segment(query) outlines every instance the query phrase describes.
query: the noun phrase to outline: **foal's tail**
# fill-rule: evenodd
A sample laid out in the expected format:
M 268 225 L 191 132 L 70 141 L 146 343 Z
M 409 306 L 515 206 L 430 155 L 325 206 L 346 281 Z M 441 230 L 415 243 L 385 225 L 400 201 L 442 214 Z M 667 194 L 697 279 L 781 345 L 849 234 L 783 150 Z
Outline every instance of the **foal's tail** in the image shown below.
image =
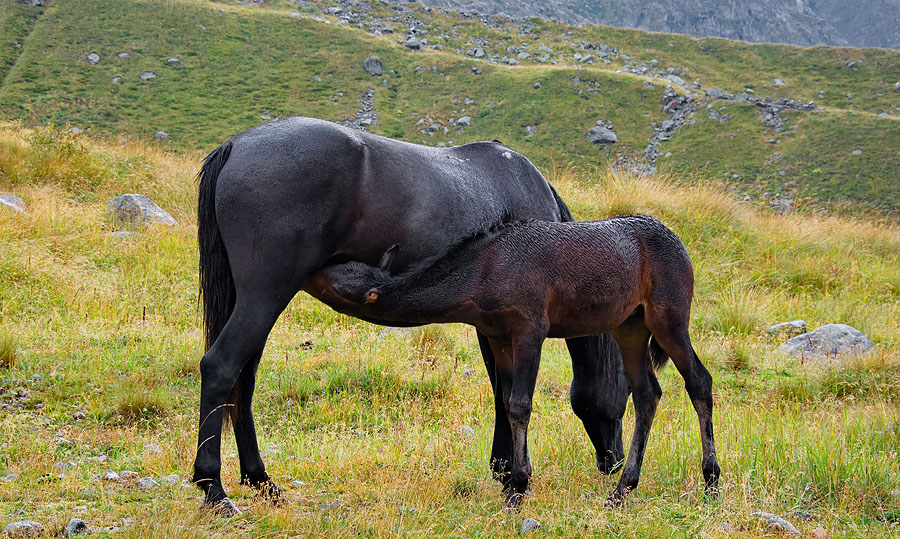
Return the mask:
M 225 247 L 220 234 L 215 209 L 215 194 L 218 175 L 228 159 L 232 146 L 232 141 L 227 141 L 207 156 L 198 175 L 200 181 L 198 199 L 198 215 L 199 273 L 200 289 L 203 305 L 205 340 L 205 350 L 210 349 L 223 329 L 234 308 L 235 302 L 235 287 Z
M 650 337 L 649 352 L 651 362 L 651 366 L 654 372 L 658 372 L 666 363 L 669 359 L 668 355 L 659 344 L 655 337 Z

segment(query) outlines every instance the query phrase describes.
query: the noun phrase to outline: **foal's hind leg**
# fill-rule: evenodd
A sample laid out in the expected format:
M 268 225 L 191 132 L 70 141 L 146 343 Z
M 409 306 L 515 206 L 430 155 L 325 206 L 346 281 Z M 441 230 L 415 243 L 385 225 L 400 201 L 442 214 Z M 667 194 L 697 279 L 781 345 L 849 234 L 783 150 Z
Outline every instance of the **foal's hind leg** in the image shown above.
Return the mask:
M 666 353 L 672 360 L 685 382 L 685 386 L 699 419 L 702 449 L 702 467 L 705 483 L 705 491 L 710 496 L 717 497 L 720 469 L 717 459 L 714 441 L 712 414 L 713 407 L 712 388 L 712 377 L 697 356 L 692 346 L 688 331 L 688 322 L 679 313 L 667 312 L 654 314 L 648 310 L 648 323 L 655 338 Z
M 632 317 L 613 332 L 621 351 L 625 373 L 631 385 L 635 414 L 635 424 L 631 444 L 621 477 L 616 487 L 605 502 L 607 506 L 619 506 L 628 494 L 638 486 L 642 463 L 651 427 L 662 391 L 651 368 L 648 349 L 650 333 L 640 318 Z

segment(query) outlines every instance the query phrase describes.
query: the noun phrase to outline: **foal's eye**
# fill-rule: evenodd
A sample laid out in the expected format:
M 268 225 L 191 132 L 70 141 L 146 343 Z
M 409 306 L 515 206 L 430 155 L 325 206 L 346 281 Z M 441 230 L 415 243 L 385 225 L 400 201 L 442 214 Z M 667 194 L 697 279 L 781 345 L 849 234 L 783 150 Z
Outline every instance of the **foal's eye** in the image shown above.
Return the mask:
M 377 302 L 380 297 L 380 292 L 376 289 L 370 289 L 365 295 L 365 303 L 372 303 Z

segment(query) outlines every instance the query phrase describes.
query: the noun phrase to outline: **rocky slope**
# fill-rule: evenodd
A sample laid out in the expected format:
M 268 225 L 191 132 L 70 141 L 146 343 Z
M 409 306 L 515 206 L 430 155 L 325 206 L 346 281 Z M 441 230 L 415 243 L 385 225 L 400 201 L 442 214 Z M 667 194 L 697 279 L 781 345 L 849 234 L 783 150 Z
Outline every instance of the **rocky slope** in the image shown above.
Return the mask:
M 615 2 L 611 0 L 578 0 L 573 2 L 524 0 L 515 2 L 503 0 L 422 0 L 425 4 L 492 14 L 503 13 L 514 16 L 536 15 L 572 23 L 592 23 L 662 32 L 683 33 L 698 37 L 719 37 L 754 42 L 788 43 L 806 46 L 821 44 L 840 46 L 900 48 L 900 0 L 862 0 L 854 3 L 841 0 L 640 0 L 628 2 Z

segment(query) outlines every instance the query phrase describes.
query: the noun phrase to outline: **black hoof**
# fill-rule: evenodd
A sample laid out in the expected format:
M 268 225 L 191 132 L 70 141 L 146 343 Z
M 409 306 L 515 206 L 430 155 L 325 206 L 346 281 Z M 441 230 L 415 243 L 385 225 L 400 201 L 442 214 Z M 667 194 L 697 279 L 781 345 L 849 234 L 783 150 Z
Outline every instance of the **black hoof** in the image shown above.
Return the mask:
M 606 500 L 603 505 L 606 508 L 618 508 L 625 504 L 624 503 L 627 493 L 620 491 L 618 488 L 610 494 Z
M 285 504 L 285 498 L 284 491 L 271 480 L 267 480 L 255 486 L 258 491 L 257 497 L 263 499 L 272 504 L 278 506 Z
M 525 494 L 516 492 L 510 489 L 507 492 L 503 508 L 509 513 L 516 513 L 520 511 L 521 507 Z

